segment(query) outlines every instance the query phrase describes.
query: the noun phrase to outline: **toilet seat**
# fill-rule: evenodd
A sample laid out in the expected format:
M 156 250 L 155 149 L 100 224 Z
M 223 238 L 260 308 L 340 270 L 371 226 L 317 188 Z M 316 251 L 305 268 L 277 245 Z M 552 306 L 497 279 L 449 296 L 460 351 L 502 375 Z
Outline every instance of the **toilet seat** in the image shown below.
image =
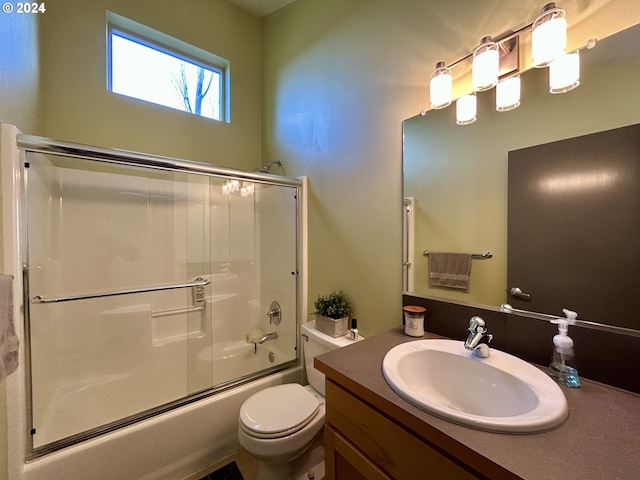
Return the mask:
M 300 384 L 293 383 L 275 386 L 263 390 L 253 395 L 244 402 L 240 410 L 240 427 L 249 435 L 256 438 L 280 438 L 297 432 L 310 423 L 320 410 L 320 403 L 318 399 Z

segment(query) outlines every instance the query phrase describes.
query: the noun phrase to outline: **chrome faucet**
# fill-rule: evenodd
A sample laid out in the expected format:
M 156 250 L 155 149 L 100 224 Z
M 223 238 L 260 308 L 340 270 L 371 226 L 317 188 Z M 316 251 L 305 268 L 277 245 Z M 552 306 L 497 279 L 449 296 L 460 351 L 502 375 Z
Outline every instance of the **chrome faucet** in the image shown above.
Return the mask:
M 263 344 L 267 341 L 274 340 L 278 338 L 278 336 L 277 332 L 271 332 L 264 335 L 258 339 L 255 343 L 259 344 Z
M 464 344 L 466 350 L 472 351 L 475 356 L 482 358 L 487 358 L 490 354 L 489 344 L 493 338 L 493 335 L 487 332 L 486 324 L 484 320 L 478 316 L 474 316 L 470 320 L 468 329 L 469 335 Z
M 278 336 L 277 332 L 272 332 L 265 334 L 254 342 L 254 353 L 256 353 L 258 344 L 262 344 L 268 341 L 277 339 L 279 337 Z

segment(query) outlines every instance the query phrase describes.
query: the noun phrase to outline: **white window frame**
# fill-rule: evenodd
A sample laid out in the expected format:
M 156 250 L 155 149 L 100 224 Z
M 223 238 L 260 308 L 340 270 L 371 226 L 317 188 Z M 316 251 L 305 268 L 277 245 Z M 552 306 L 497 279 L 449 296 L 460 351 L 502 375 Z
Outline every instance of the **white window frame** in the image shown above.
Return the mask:
M 230 123 L 230 62 L 225 59 L 214 54 L 141 24 L 120 15 L 107 11 L 107 89 L 114 94 L 120 94 L 112 90 L 112 53 L 111 40 L 113 34 L 195 65 L 220 74 L 219 92 L 220 104 L 220 118 L 212 120 Z M 141 98 L 131 97 L 141 101 L 162 105 Z M 211 118 L 195 114 L 194 115 L 210 120 Z M 186 110 L 175 109 L 189 114 Z

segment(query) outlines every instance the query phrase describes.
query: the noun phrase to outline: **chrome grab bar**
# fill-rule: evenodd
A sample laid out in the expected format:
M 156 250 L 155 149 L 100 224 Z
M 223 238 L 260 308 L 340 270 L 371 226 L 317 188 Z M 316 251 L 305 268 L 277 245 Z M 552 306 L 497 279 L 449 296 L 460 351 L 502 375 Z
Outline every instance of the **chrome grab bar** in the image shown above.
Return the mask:
M 41 296 L 34 296 L 31 300 L 32 305 L 33 304 L 60 303 L 61 302 L 90 299 L 97 298 L 129 294 L 142 293 L 166 290 L 204 286 L 209 284 L 211 280 L 199 278 L 194 281 L 186 283 L 179 284 L 163 285 L 157 286 L 107 292 L 91 294 L 78 295 L 54 298 L 48 298 Z
M 194 312 L 201 311 L 205 310 L 205 306 L 190 306 L 188 307 L 178 308 L 169 310 L 153 311 L 151 313 L 151 317 L 154 318 L 179 314 L 189 313 Z

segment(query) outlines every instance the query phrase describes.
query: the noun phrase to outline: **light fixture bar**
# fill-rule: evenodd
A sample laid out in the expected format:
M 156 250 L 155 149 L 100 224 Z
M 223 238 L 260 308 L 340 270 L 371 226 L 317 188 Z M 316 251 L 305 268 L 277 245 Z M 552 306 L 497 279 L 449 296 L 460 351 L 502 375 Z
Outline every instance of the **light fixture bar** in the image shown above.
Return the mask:
M 495 38 L 494 41 L 498 44 L 505 42 L 515 37 L 532 28 L 533 23 L 530 23 L 517 30 L 503 36 Z M 463 57 L 446 66 L 449 70 L 454 68 L 465 61 L 473 57 L 473 51 L 471 53 Z

